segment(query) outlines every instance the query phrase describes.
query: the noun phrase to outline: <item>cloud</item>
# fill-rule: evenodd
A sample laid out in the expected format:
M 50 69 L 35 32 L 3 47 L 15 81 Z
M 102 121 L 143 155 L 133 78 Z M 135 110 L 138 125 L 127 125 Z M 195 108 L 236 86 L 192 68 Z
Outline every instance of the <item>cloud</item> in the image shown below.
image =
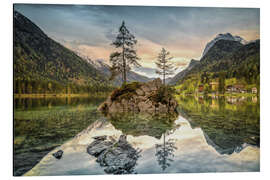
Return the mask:
M 175 62 L 175 64 L 174 62 L 175 66 L 180 67 L 186 66 L 190 63 L 189 62 L 181 61 L 179 62 Z
M 132 70 L 139 74 L 152 78 L 155 78 L 160 76 L 157 74 L 156 73 L 156 69 L 154 68 L 142 67 L 138 67 L 140 68 L 133 68 Z
M 124 6 L 59 5 L 25 4 L 16 4 L 14 7 L 44 30 L 44 32 L 72 50 L 77 51 L 94 59 L 105 59 L 108 63 L 109 56 L 115 49 L 110 45 L 116 36 L 118 29 L 121 24 L 122 20 L 125 20 L 127 26 L 131 33 L 135 35 L 138 40 L 137 52 L 141 60 L 141 64 L 146 67 L 155 67 L 154 62 L 162 47 L 166 48 L 172 54 L 176 66 L 183 66 L 191 59 L 200 59 L 205 45 L 218 34 L 229 32 L 235 35 L 239 35 L 247 40 L 253 40 L 260 37 L 260 23 L 259 18 L 260 14 L 260 10 L 255 8 L 216 8 L 176 7 Z
M 93 60 L 99 59 L 103 59 L 105 62 L 105 63 L 109 64 L 109 58 L 110 54 L 112 51 L 111 49 L 105 46 L 94 46 L 86 44 L 76 41 L 70 41 L 56 40 L 66 47 L 87 57 L 88 57 Z

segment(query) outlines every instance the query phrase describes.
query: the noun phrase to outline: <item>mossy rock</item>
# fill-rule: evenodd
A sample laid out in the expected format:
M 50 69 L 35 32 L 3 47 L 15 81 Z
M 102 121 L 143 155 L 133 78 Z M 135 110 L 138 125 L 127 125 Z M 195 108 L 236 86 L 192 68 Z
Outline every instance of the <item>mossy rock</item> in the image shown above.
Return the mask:
M 173 88 L 169 86 L 162 85 L 162 81 L 159 79 L 155 79 L 155 80 L 145 83 L 134 82 L 125 84 L 120 88 L 114 90 L 104 103 L 99 106 L 99 110 L 105 113 L 114 113 L 126 111 L 137 112 L 159 113 L 163 113 L 176 112 L 177 103 L 173 95 L 175 93 Z
M 125 84 L 120 88 L 117 89 L 113 91 L 111 95 L 111 99 L 112 101 L 121 100 L 121 99 L 131 97 L 131 96 L 136 94 L 136 90 L 142 86 L 142 83 L 137 82 L 133 82 L 131 83 Z

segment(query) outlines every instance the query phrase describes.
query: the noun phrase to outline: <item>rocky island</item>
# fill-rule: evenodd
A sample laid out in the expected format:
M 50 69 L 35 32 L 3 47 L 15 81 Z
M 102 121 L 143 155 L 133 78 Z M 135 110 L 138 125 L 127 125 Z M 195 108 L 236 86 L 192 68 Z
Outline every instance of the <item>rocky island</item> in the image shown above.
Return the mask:
M 128 84 L 123 85 L 122 87 L 117 89 L 113 91 L 106 101 L 99 106 L 98 110 L 104 113 L 132 112 L 158 113 L 177 113 L 176 109 L 177 107 L 177 102 L 174 98 L 172 94 L 173 94 L 173 90 L 169 87 L 163 85 L 161 80 L 162 79 L 158 78 L 154 80 L 146 83 L 133 82 Z

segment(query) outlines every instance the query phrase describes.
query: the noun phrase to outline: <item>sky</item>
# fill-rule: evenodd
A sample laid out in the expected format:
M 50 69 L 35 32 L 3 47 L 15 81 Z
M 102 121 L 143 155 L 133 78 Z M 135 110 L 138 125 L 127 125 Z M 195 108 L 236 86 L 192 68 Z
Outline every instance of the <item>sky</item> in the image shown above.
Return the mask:
M 210 41 L 217 35 L 221 33 L 229 33 L 240 36 L 246 40 L 251 41 L 260 38 L 260 12 L 258 8 L 225 8 L 179 7 L 130 6 L 102 6 L 80 5 L 54 5 L 16 4 L 13 8 L 27 17 L 37 25 L 50 37 L 68 48 L 92 59 L 102 59 L 108 64 L 110 54 L 116 50 L 111 44 L 117 35 L 118 29 L 124 19 L 127 27 L 136 38 L 138 42 L 136 47 L 138 56 L 141 58 L 140 63 L 144 68 L 137 72 L 153 77 L 156 76 L 150 68 L 155 68 L 155 61 L 162 47 L 170 52 L 175 66 L 180 70 L 185 68 L 191 59 L 199 60 L 201 57 L 206 44 Z M 143 71 L 145 69 L 150 71 Z

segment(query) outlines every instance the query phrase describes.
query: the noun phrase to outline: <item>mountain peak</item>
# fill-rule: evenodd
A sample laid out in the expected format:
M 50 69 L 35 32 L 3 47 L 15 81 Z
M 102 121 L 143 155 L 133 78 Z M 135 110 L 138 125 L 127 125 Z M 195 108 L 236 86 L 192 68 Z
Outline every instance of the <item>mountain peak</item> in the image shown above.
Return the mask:
M 203 52 L 202 58 L 204 56 L 215 43 L 220 40 L 224 40 L 237 41 L 241 43 L 242 44 L 246 44 L 247 42 L 246 40 L 241 37 L 236 35 L 237 36 L 234 36 L 230 33 L 225 33 L 223 34 L 221 33 L 217 35 L 216 36 L 214 39 L 207 43 L 207 44 Z
M 48 36 L 35 24 L 29 19 L 23 15 L 19 12 L 18 11 L 14 11 L 14 26 L 15 26 L 22 30 L 23 32 L 31 34 L 32 36 L 36 35 L 44 37 L 44 38 Z
M 190 66 L 191 66 L 196 63 L 200 61 L 193 59 L 191 59 L 189 65 Z
M 234 38 L 231 33 L 227 33 L 223 34 L 221 33 L 217 35 L 216 38 L 224 38 L 233 39 Z

